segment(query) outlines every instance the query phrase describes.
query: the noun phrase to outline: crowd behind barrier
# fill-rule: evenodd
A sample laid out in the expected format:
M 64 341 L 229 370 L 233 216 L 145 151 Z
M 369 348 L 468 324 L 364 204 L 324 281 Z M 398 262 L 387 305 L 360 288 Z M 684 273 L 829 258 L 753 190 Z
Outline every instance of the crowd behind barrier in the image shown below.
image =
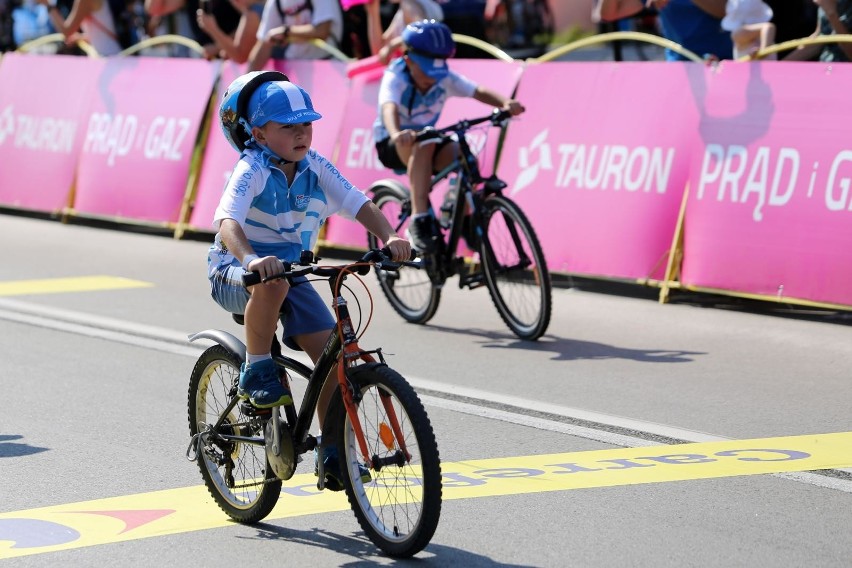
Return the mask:
M 538 61 L 456 60 L 452 67 L 476 80 L 487 80 L 497 91 L 516 94 L 530 110 L 510 125 L 500 148 L 499 174 L 508 184 L 507 193 L 521 205 L 536 226 L 552 272 L 637 282 L 660 287 L 662 300 L 671 288 L 718 292 L 792 303 L 852 309 L 852 222 L 852 149 L 846 141 L 849 124 L 845 95 L 852 87 L 852 65 L 778 62 L 664 63 L 570 63 L 544 59 Z M 0 207 L 45 213 L 154 225 L 175 231 L 213 232 L 209 219 L 237 156 L 225 142 L 213 115 L 222 89 L 246 67 L 227 62 L 168 58 L 78 58 L 11 53 L 0 59 Z M 324 118 L 314 143 L 362 190 L 378 179 L 395 176 L 378 164 L 371 137 L 378 77 L 375 68 L 337 61 L 291 61 L 272 64 L 310 91 Z M 364 248 L 364 232 L 341 218 L 327 222 L 324 246 Z M 465 99 L 451 99 L 441 122 L 483 114 L 482 105 Z M 498 159 L 494 133 L 475 142 L 487 173 Z M 435 208 L 440 204 L 441 191 L 432 196 Z

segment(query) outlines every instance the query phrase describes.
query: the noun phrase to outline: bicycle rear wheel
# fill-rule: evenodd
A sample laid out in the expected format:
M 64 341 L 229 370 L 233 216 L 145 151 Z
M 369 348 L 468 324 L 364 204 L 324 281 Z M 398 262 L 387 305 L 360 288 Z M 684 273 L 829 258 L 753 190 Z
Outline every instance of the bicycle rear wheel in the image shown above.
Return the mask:
M 273 509 L 280 495 L 281 481 L 276 477 L 267 463 L 261 421 L 244 415 L 239 403 L 231 409 L 220 427 L 202 436 L 198 446 L 197 461 L 206 487 L 220 508 L 231 518 L 245 524 L 255 523 L 266 517 Z M 188 405 L 190 433 L 193 437 L 213 427 L 236 394 L 241 362 L 236 356 L 219 345 L 214 345 L 203 352 L 192 371 L 188 394 Z M 260 444 L 224 440 L 218 434 L 237 435 L 260 438 Z
M 526 340 L 536 340 L 544 334 L 549 324 L 552 310 L 552 293 L 550 276 L 541 246 L 531 224 L 520 208 L 511 200 L 503 196 L 496 195 L 488 198 L 483 204 L 483 237 L 480 247 L 480 252 L 485 280 L 494 304 L 504 322 L 519 337 Z
M 380 286 L 394 310 L 408 322 L 422 324 L 430 320 L 436 313 L 440 300 L 441 290 L 433 285 L 426 270 L 405 270 L 390 272 L 376 270 Z M 395 228 L 398 234 L 404 235 L 407 228 L 410 211 L 407 194 L 396 188 L 388 186 L 378 186 L 374 192 L 373 201 Z M 368 232 L 368 248 L 380 248 L 381 244 L 376 237 Z
M 367 364 L 353 372 L 353 379 L 360 390 L 356 395 L 359 425 L 363 432 L 369 455 L 363 456 L 349 416 L 345 416 L 337 440 L 344 471 L 343 480 L 349 501 L 362 529 L 374 544 L 392 557 L 410 557 L 424 548 L 432 538 L 440 517 L 442 485 L 439 453 L 433 431 L 426 412 L 412 387 L 395 371 L 381 364 Z M 368 461 L 372 464 L 370 471 L 372 481 L 363 482 L 361 469 Z M 342 413 L 342 400 L 338 399 Z

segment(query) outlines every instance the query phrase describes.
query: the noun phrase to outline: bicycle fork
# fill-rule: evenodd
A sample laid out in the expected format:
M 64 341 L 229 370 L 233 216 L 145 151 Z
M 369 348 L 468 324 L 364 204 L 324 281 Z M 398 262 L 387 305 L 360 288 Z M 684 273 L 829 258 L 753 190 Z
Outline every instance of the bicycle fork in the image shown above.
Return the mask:
M 347 370 L 360 365 L 359 361 L 365 363 L 384 363 L 380 350 L 369 352 L 361 350 L 357 343 L 357 338 L 353 328 L 346 300 L 338 294 L 335 305 L 341 324 L 340 328 L 343 335 L 341 359 L 338 364 L 338 381 L 345 409 L 353 429 L 361 454 L 365 461 L 365 466 L 378 472 L 386 465 L 399 464 L 397 457 L 381 458 L 376 454 L 371 456 L 358 414 L 357 400 L 360 396 L 347 376 Z M 398 418 L 392 403 L 391 396 L 381 390 L 379 394 L 389 424 L 383 421 L 379 426 L 379 437 L 387 450 L 392 451 L 396 442 L 406 462 L 410 461 L 411 456 L 407 449 Z M 376 353 L 379 357 L 379 362 L 371 353 Z

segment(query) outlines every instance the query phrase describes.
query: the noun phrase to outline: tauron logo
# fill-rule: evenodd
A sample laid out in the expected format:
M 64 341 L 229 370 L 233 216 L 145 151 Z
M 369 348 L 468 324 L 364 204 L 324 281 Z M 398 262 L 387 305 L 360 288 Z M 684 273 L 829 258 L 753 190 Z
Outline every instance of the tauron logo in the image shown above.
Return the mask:
M 550 146 L 546 139 L 550 130 L 546 129 L 536 136 L 527 147 L 521 148 L 518 155 L 519 164 L 521 171 L 510 191 L 510 195 L 515 195 L 533 183 L 538 175 L 539 170 L 553 170 L 553 164 Z M 532 159 L 535 155 L 535 161 Z

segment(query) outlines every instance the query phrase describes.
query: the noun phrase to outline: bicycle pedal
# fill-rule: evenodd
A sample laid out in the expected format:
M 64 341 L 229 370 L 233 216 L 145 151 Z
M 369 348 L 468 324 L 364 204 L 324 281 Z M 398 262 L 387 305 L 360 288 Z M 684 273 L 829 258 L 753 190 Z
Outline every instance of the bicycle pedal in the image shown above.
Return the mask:
M 468 274 L 463 277 L 459 279 L 459 287 L 461 288 L 466 287 L 472 290 L 486 285 L 484 275 L 480 272 L 473 274 Z
M 256 407 L 246 400 L 240 403 L 240 409 L 243 415 L 253 417 L 267 417 L 271 415 L 271 408 L 260 409 Z

